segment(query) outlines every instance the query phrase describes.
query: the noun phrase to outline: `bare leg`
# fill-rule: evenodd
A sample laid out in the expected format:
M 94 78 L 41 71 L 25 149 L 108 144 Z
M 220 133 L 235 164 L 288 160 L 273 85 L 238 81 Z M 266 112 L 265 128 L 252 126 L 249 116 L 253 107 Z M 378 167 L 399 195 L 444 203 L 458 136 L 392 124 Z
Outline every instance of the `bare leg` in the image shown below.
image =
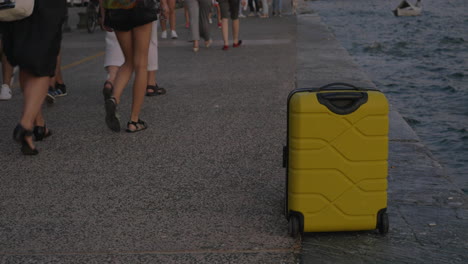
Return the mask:
M 189 28 L 189 24 L 190 26 L 189 22 L 190 20 L 188 8 L 187 4 L 185 2 L 184 6 L 184 10 L 185 22 L 185 27 L 188 28 Z
M 13 74 L 13 68 L 10 63 L 9 63 L 5 54 L 2 54 L 1 60 L 2 64 L 2 70 L 3 84 L 11 85 L 11 82 Z
M 157 84 L 156 79 L 156 71 L 148 71 L 147 78 L 147 85 L 150 86 L 155 86 Z
M 43 122 L 42 114 L 40 113 L 42 104 L 46 95 L 48 88 L 50 77 L 37 77 L 24 70 L 20 70 L 20 84 L 23 89 L 24 103 L 23 108 L 23 112 L 22 116 L 20 120 L 20 124 L 27 130 L 33 130 L 35 119 L 40 118 Z M 27 137 L 26 140 L 31 147 L 34 148 L 34 145 L 32 141 L 32 137 Z
M 132 30 L 133 36 L 133 57 L 135 73 L 135 78 L 133 88 L 133 100 L 131 117 L 131 121 L 138 122 L 141 109 L 143 104 L 146 91 L 148 72 L 147 73 L 148 58 L 148 54 L 151 35 L 152 27 L 152 23 L 148 23 L 148 24 L 137 27 Z
M 124 55 L 125 61 L 123 65 L 119 69 L 116 75 L 114 85 L 113 95 L 116 99 L 116 103 L 119 104 L 120 102 L 120 98 L 126 86 L 127 86 L 133 72 L 134 68 L 133 42 L 133 31 L 125 31 L 127 32 L 120 31 L 116 31 L 116 35 L 119 43 Z
M 171 30 L 175 30 L 176 26 L 176 22 L 175 7 L 175 0 L 168 0 L 169 14 L 169 18 L 170 28 Z
M 61 60 L 62 56 L 61 55 L 61 50 L 57 58 L 57 64 L 55 74 L 55 81 L 60 84 L 64 84 L 63 77 L 62 78 L 61 64 Z
M 106 68 L 107 74 L 108 72 L 107 81 L 108 81 L 113 84 L 114 83 L 118 72 L 120 67 L 118 66 L 107 66 Z M 112 87 L 107 87 L 106 85 L 106 88 L 110 88 Z
M 162 18 L 160 19 L 161 31 L 163 32 L 167 30 L 166 22 L 166 18 Z
M 228 30 L 229 24 L 229 22 L 227 18 L 222 18 L 222 33 L 223 37 L 224 45 L 227 46 L 229 45 L 228 38 L 229 28 Z
M 236 20 L 232 20 L 232 25 L 233 43 L 236 44 L 237 44 L 239 40 L 239 19 L 234 19 Z
M 63 82 L 61 70 L 61 53 L 60 51 L 57 57 L 57 62 L 55 72 L 55 76 L 51 77 L 50 79 L 49 86 L 55 88 L 55 85 L 56 83 L 63 84 Z

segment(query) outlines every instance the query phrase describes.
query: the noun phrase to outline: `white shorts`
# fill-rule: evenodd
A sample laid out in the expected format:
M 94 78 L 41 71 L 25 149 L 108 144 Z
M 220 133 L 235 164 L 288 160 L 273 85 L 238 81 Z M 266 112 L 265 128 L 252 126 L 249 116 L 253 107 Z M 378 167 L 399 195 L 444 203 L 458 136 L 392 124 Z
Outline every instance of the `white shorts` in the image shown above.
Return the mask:
M 124 61 L 124 56 L 114 32 L 106 32 L 106 38 L 105 36 L 106 45 L 105 52 L 104 67 L 111 66 L 119 66 L 123 65 Z M 150 42 L 149 50 L 148 65 L 148 71 L 153 71 L 158 70 L 158 37 L 157 30 L 158 24 L 155 20 L 152 27 L 152 34 Z

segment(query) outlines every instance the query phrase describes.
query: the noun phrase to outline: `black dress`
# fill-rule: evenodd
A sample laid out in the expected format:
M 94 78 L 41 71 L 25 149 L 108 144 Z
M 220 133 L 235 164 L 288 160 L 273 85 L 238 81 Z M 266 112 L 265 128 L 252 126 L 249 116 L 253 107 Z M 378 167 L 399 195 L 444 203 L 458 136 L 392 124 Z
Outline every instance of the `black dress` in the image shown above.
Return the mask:
M 21 70 L 25 70 L 38 77 L 45 76 L 54 76 L 55 72 L 57 56 L 60 50 L 60 46 L 62 35 L 62 25 L 64 21 L 66 13 L 66 0 L 35 0 L 35 5 L 32 15 L 24 19 L 17 21 L 3 23 L 2 27 L 3 31 L 2 39 L 4 52 L 7 57 L 9 62 L 14 66 L 19 65 Z

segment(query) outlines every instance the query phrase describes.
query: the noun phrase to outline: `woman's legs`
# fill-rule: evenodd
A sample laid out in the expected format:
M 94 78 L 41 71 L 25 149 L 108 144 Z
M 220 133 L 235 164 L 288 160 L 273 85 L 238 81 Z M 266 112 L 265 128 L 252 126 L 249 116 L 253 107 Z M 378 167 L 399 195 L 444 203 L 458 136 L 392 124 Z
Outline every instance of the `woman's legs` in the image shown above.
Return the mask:
M 190 18 L 188 8 L 186 1 L 185 0 L 184 7 L 184 11 L 185 23 L 185 27 L 188 29 L 190 25 Z
M 262 0 L 262 1 L 263 17 L 265 18 L 269 16 L 269 11 L 268 0 Z
M 168 16 L 171 32 L 171 38 L 176 38 L 178 37 L 176 33 L 174 36 L 176 25 L 176 21 L 175 6 L 176 0 L 167 0 L 169 11 L 169 18 Z
M 13 71 L 14 69 L 8 61 L 6 55 L 4 54 L 1 55 L 2 68 L 3 84 L 8 84 L 6 85 L 11 86 L 11 82 L 13 75 Z M 1 49 L 1 45 L 0 47 Z
M 135 78 L 133 88 L 133 100 L 131 117 L 131 121 L 138 122 L 141 109 L 143 104 L 146 91 L 148 72 L 147 74 L 148 58 L 148 54 L 151 35 L 152 27 L 152 23 L 149 23 L 132 29 L 133 45 L 133 63 L 135 71 Z
M 239 30 L 240 24 L 239 19 L 234 19 L 236 20 L 232 20 L 232 28 L 233 42 L 234 44 L 238 44 L 239 42 Z
M 114 89 L 112 94 L 115 99 L 117 104 L 121 103 L 120 102 L 120 98 L 122 94 L 130 79 L 134 69 L 133 40 L 134 36 L 132 31 L 115 31 L 120 46 L 124 55 L 125 61 L 123 65 L 119 69 L 115 79 L 114 85 Z
M 210 33 L 210 29 L 209 20 L 208 16 L 211 10 L 211 4 L 212 6 L 211 0 L 199 0 L 199 14 L 200 20 L 199 18 L 200 36 L 205 40 L 205 44 L 207 44 L 211 38 Z
M 198 48 L 199 46 L 200 32 L 199 20 L 200 16 L 199 17 L 200 9 L 198 0 L 186 0 L 186 4 L 188 8 L 190 16 L 190 26 L 191 36 L 193 43 L 193 48 Z
M 248 5 L 251 13 L 253 13 L 255 10 L 253 6 L 253 0 L 248 0 Z
M 108 75 L 106 80 L 111 83 L 111 84 L 107 84 L 106 82 L 106 88 L 110 89 L 112 88 L 111 85 L 112 84 L 114 84 L 116 77 L 120 67 L 118 66 L 111 65 L 106 67 L 106 72 L 107 70 Z
M 229 44 L 228 40 L 229 28 L 229 20 L 226 18 L 222 18 L 222 37 L 223 35 L 224 46 L 228 46 Z
M 38 118 L 43 120 L 41 112 L 41 108 L 45 97 L 47 93 L 50 77 L 47 76 L 43 77 L 39 77 L 35 76 L 24 70 L 20 70 L 20 85 L 23 90 L 24 103 L 23 108 L 23 113 L 20 122 L 21 126 L 27 130 L 33 130 L 36 119 Z M 25 138 L 26 142 L 30 145 L 31 149 L 34 149 L 34 145 L 32 139 L 32 135 Z

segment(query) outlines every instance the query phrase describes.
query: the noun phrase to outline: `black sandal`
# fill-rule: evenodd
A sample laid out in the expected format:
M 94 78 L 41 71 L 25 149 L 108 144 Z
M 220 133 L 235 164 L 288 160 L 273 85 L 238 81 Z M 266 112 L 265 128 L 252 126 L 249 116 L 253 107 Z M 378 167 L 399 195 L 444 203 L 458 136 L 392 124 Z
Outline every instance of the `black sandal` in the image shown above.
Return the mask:
M 116 112 L 117 106 L 116 101 L 114 97 L 110 97 L 109 99 L 105 100 L 105 105 L 106 115 L 105 120 L 107 125 L 112 131 L 116 132 L 120 132 L 120 122 Z
M 16 142 L 21 143 L 22 147 L 21 148 L 21 152 L 25 155 L 36 155 L 40 152 L 35 148 L 33 149 L 28 143 L 25 138 L 28 137 L 32 137 L 33 133 L 34 132 L 30 130 L 26 130 L 21 124 L 18 124 L 14 130 L 13 134 L 13 138 Z
M 146 89 L 146 96 L 156 96 L 166 94 L 166 92 L 165 88 L 160 87 L 156 84 L 157 85 L 148 85 Z M 150 91 L 151 90 L 153 91 Z
M 48 128 L 47 130 L 46 125 L 42 126 L 35 126 L 33 131 L 35 138 L 34 140 L 37 141 L 41 141 L 46 138 L 52 135 L 51 129 L 50 131 Z
M 139 132 L 140 131 L 144 130 L 148 127 L 145 121 L 138 119 L 138 122 L 130 121 L 127 123 L 127 127 L 126 132 L 131 133 Z M 132 130 L 128 127 L 131 125 L 135 126 L 135 130 Z
M 102 91 L 104 98 L 104 100 L 110 99 L 112 95 L 113 89 L 114 89 L 113 84 L 109 81 L 106 80 L 104 84 L 104 86 Z M 105 87 L 108 85 L 111 87 L 109 88 Z

